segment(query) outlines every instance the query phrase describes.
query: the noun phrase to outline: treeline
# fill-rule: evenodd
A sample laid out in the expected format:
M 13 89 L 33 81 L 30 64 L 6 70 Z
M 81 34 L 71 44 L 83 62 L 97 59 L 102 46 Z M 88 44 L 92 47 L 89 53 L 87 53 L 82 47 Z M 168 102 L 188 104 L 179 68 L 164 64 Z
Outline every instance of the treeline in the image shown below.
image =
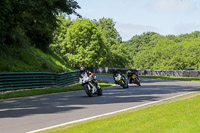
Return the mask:
M 145 69 L 149 69 L 170 70 L 182 70 L 186 68 L 187 67 L 192 67 L 196 70 L 200 70 L 200 31 L 196 31 L 190 34 L 185 34 L 177 36 L 171 35 L 163 36 L 153 32 L 149 32 L 134 36 L 128 41 L 124 43 L 128 49 L 130 64 L 126 67 Z
M 59 18 L 60 21 L 58 22 L 59 26 L 54 33 L 53 43 L 49 46 L 71 64 L 71 66 L 76 67 L 84 66 L 91 67 L 99 66 L 118 67 L 125 67 L 128 61 L 128 57 L 126 51 L 126 47 L 123 46 L 121 37 L 115 28 L 115 22 L 111 19 L 107 18 L 103 18 L 98 20 L 90 20 L 85 18 L 77 19 L 72 22 L 70 18 L 66 20 L 64 15 L 61 15 Z
M 6 59 L 13 58 L 6 55 L 6 53 L 9 54 L 7 47 L 14 49 L 16 48 L 32 47 L 36 47 L 44 51 L 50 48 L 55 53 L 62 58 L 73 67 L 78 67 L 82 66 L 91 67 L 105 66 L 110 67 L 117 67 L 153 69 L 181 70 L 187 67 L 192 67 L 199 71 L 200 68 L 200 32 L 197 31 L 190 34 L 186 34 L 178 36 L 171 35 L 163 36 L 153 32 L 149 32 L 134 36 L 128 41 L 122 43 L 122 39 L 115 27 L 115 22 L 109 18 L 104 18 L 97 20 L 91 20 L 84 18 L 77 18 L 76 20 L 72 20 L 65 15 L 74 14 L 81 17 L 75 10 L 80 8 L 77 2 L 73 0 L 39 0 L 35 1 L 29 0 L 5 0 L 0 3 L 0 48 L 0 60 L 6 69 L 9 64 L 5 65 Z M 27 64 L 27 60 L 23 63 Z M 45 65 L 41 65 L 45 69 Z

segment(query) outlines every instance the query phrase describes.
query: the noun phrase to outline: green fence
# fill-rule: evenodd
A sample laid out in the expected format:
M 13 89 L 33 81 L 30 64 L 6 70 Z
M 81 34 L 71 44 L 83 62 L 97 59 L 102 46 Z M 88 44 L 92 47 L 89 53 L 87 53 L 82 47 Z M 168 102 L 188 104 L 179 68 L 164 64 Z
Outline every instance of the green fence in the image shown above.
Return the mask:
M 57 87 L 70 85 L 76 83 L 78 83 L 79 71 L 70 71 L 68 72 L 60 73 L 42 72 L 12 72 L 0 73 L 0 91 L 12 90 L 23 89 L 36 88 L 53 87 Z
M 71 72 L 58 73 L 56 77 L 56 85 L 59 86 L 65 86 L 70 85 L 76 83 L 80 82 L 79 81 L 79 79 L 80 71 L 69 71 Z

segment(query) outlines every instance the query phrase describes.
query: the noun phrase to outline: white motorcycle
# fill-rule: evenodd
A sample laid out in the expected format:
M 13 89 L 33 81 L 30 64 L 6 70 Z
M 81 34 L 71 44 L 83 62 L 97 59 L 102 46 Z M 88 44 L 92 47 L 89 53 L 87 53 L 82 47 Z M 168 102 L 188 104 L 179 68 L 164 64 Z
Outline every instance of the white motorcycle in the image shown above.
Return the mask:
M 84 87 L 86 94 L 90 97 L 94 96 L 96 93 L 99 97 L 100 96 L 103 94 L 102 89 L 98 84 L 97 79 L 96 81 L 96 77 L 93 78 L 88 76 L 87 73 L 82 73 L 80 78 L 79 79 L 79 83 Z

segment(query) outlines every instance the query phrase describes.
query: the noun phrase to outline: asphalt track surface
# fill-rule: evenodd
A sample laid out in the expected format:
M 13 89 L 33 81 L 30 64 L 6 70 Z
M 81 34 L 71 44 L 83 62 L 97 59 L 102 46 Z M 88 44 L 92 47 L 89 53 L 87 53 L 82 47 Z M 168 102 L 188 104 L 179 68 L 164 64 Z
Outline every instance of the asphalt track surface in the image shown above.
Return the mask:
M 194 91 L 199 91 L 200 87 L 200 82 L 180 81 L 171 80 L 153 79 L 147 79 L 143 78 L 140 87 L 132 83 L 128 89 L 124 89 L 119 86 L 115 86 L 103 88 L 103 96 L 88 97 L 84 91 L 80 91 L 68 92 L 29 97 L 4 100 L 0 100 L 0 133 L 23 133 L 56 125 L 68 122 L 103 114 L 120 110 L 156 101 L 168 98 L 182 94 L 187 93 Z M 113 82 L 112 76 L 104 76 L 100 75 L 96 77 L 103 80 Z

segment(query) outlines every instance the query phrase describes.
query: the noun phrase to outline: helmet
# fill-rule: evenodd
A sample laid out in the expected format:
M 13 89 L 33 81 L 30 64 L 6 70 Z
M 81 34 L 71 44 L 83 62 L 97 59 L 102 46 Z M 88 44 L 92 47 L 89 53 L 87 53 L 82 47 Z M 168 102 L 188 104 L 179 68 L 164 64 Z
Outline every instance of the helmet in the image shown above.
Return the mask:
M 129 70 L 128 69 L 127 74 L 131 73 L 131 70 Z
M 80 72 L 84 72 L 85 71 L 85 67 L 80 67 Z

